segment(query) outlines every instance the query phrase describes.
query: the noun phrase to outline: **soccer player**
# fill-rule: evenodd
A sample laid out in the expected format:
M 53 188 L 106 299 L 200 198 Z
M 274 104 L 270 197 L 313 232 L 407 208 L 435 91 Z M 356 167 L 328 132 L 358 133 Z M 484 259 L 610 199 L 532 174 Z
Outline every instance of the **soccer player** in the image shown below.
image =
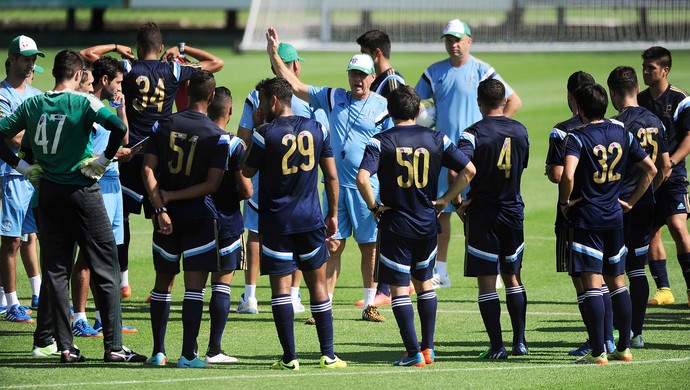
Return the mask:
M 258 230 L 258 193 L 259 173 L 252 178 L 253 192 L 253 197 L 245 202 L 244 213 L 245 225 L 248 231 L 247 238 L 247 269 L 244 274 L 245 278 L 245 290 L 242 295 L 236 313 L 249 314 L 258 314 L 258 305 L 256 297 L 256 284 L 258 279 L 260 250 Z M 253 90 L 246 98 L 237 133 L 246 144 L 250 144 L 253 129 L 264 123 L 264 119 L 259 110 L 259 91 Z M 304 60 L 293 46 L 287 43 L 280 43 L 278 49 L 278 54 L 288 70 L 299 78 Z M 302 117 L 316 119 L 328 129 L 328 120 L 324 111 L 320 109 L 316 110 L 310 107 L 308 103 L 293 94 L 291 107 L 294 114 Z M 298 269 L 293 276 L 291 291 L 291 297 L 295 314 L 304 312 L 305 308 L 301 301 L 299 290 L 302 277 Z
M 459 195 L 475 174 L 474 166 L 443 133 L 416 125 L 415 119 L 419 112 L 420 99 L 412 87 L 400 86 L 388 95 L 388 111 L 396 126 L 375 135 L 368 142 L 356 181 L 359 190 L 373 216 L 379 220 L 379 250 L 377 254 L 379 282 L 390 284 L 393 310 L 407 354 L 401 360 L 393 362 L 394 366 L 424 366 L 435 362 L 434 338 L 437 302 L 437 297 L 431 282 L 437 249 L 437 236 L 438 224 L 436 214 Z M 437 199 L 437 183 L 442 165 L 460 173 L 444 196 Z M 418 291 L 417 306 L 420 318 L 422 337 L 421 346 L 418 341 L 414 324 L 414 313 L 409 293 L 410 280 Z M 374 173 L 379 176 L 381 204 L 377 201 L 371 186 L 371 177 Z
M 482 318 L 492 346 L 479 357 L 485 359 L 506 359 L 508 354 L 503 345 L 500 320 L 500 303 L 496 288 L 496 280 L 499 273 L 506 287 L 506 301 L 513 328 L 513 355 L 521 356 L 529 354 L 525 338 L 525 317 L 527 301 L 526 292 L 521 280 L 521 273 L 524 245 L 524 205 L 520 192 L 521 175 L 528 163 L 529 151 L 529 142 L 527 130 L 522 124 L 505 116 L 503 111 L 506 104 L 504 84 L 500 80 L 490 78 L 478 83 L 477 100 L 483 119 L 469 127 L 461 134 L 458 148 L 469 157 L 476 167 L 477 173 L 472 182 L 465 201 L 456 200 L 452 206 L 464 222 L 466 239 L 465 276 L 478 278 L 478 303 Z
M 127 130 L 126 125 L 93 96 L 70 92 L 78 87 L 85 64 L 83 58 L 75 51 L 63 50 L 56 55 L 53 70 L 56 83 L 52 91 L 30 98 L 11 116 L 0 121 L 0 136 L 13 137 L 22 130 L 27 129 L 21 143 L 29 147 L 37 164 L 31 165 L 15 156 L 7 146 L 0 142 L 0 157 L 23 174 L 34 179 L 42 172 L 38 202 L 41 231 L 42 267 L 49 282 L 49 294 L 53 310 L 52 319 L 62 363 L 82 362 L 86 359 L 73 345 L 69 319 L 68 281 L 72 268 L 72 259 L 75 243 L 86 253 L 86 259 L 98 290 L 96 298 L 103 314 L 104 362 L 139 362 L 147 359 L 121 345 L 120 296 L 118 290 L 119 267 L 116 261 L 115 242 L 97 179 L 102 176 L 118 149 Z M 94 121 L 111 132 L 106 150 L 97 159 L 91 156 L 90 137 Z
M 39 272 L 36 239 L 37 226 L 30 205 L 34 189 L 27 179 L 5 162 L 0 159 L 0 173 L 2 177 L 2 205 L 0 211 L 0 219 L 2 226 L 0 233 L 0 311 L 4 313 L 7 320 L 13 322 L 34 323 L 29 314 L 31 310 L 21 305 L 17 297 L 16 286 L 16 268 L 17 254 L 21 251 L 21 256 L 28 276 L 32 291 L 31 308 L 37 309 L 40 293 L 41 277 Z M 36 41 L 21 34 L 10 43 L 6 65 L 7 78 L 0 83 L 0 118 L 10 116 L 26 99 L 40 94 L 40 91 L 25 82 L 32 76 L 37 56 L 44 57 L 43 53 L 37 49 Z M 21 131 L 16 137 L 7 141 L 12 150 L 17 154 L 23 134 Z
M 567 83 L 567 98 L 568 106 L 573 114 L 571 118 L 554 126 L 549 138 L 549 147 L 546 160 L 546 174 L 550 181 L 556 184 L 560 182 L 564 163 L 565 141 L 568 133 L 583 124 L 577 112 L 577 107 L 574 96 L 574 91 L 586 85 L 592 85 L 596 82 L 591 75 L 582 71 L 577 71 L 570 76 Z M 556 252 L 557 272 L 566 272 L 568 268 L 568 235 L 569 229 L 566 219 L 557 210 L 555 227 L 556 235 Z M 615 348 L 613 329 L 613 314 L 610 293 L 606 284 L 602 282 L 602 293 L 605 309 L 605 334 L 607 351 L 612 352 Z M 585 313 L 583 304 L 585 291 L 578 275 L 570 275 L 577 294 L 578 307 L 584 322 Z M 572 356 L 584 356 L 591 351 L 591 346 L 587 340 L 581 346 L 568 352 Z
M 637 99 L 639 87 L 635 70 L 627 66 L 619 66 L 610 73 L 607 82 L 613 106 L 620 113 L 611 119 L 621 122 L 640 144 L 656 166 L 657 172 L 653 182 L 631 211 L 624 215 L 625 244 L 628 251 L 625 270 L 628 277 L 630 286 L 629 290 L 632 308 L 631 321 L 632 334 L 631 347 L 640 348 L 644 346 L 642 331 L 649 294 L 649 286 L 645 269 L 647 262 L 647 255 L 653 230 L 653 219 L 655 206 L 654 189 L 658 188 L 671 171 L 665 129 L 660 119 L 647 109 L 639 106 Z M 629 199 L 640 175 L 635 165 L 630 165 L 626 170 L 623 182 L 622 199 Z
M 175 275 L 180 272 L 180 261 L 183 257 L 185 291 L 182 311 L 183 333 L 182 355 L 176 365 L 181 368 L 202 368 L 210 365 L 196 356 L 196 344 L 202 317 L 204 289 L 209 271 L 235 270 L 225 264 L 220 264 L 215 206 L 209 196 L 219 188 L 227 165 L 230 137 L 206 116 L 208 106 L 214 99 L 215 80 L 212 73 L 203 70 L 192 74 L 188 90 L 190 99 L 188 109 L 161 119 L 154 125 L 147 147 L 142 173 L 147 192 L 154 208 L 153 256 L 156 279 L 150 306 L 151 321 L 154 343 L 152 356 L 146 363 L 156 366 L 165 365 L 167 360 L 164 342 L 170 307 L 171 291 Z M 236 256 L 226 256 L 225 260 L 237 260 Z M 175 191 L 174 196 L 165 196 L 169 191 Z
M 152 126 L 158 120 L 171 114 L 176 94 L 180 85 L 189 79 L 192 73 L 200 69 L 216 72 L 223 68 L 223 60 L 203 50 L 188 46 L 185 47 L 185 54 L 200 61 L 192 66 L 184 66 L 177 62 L 164 62 L 159 60 L 164 47 L 161 33 L 156 23 L 150 22 L 140 26 L 137 35 L 137 59 L 135 59 L 130 48 L 124 45 L 110 44 L 96 46 L 82 50 L 81 53 L 89 62 L 93 62 L 105 53 L 114 52 L 122 54 L 125 73 L 122 88 L 125 97 L 126 113 L 128 118 L 129 136 L 130 143 L 135 144 L 150 136 Z M 128 249 L 130 240 L 129 221 L 129 213 L 140 214 L 143 205 L 145 217 L 150 217 L 152 212 L 149 202 L 144 200 L 145 191 L 141 178 L 143 155 L 134 155 L 131 161 L 120 166 L 124 211 L 124 243 L 118 247 L 118 258 L 122 269 L 121 288 L 123 298 L 131 297 L 131 288 L 128 282 Z M 180 52 L 176 44 L 162 54 L 162 58 L 172 57 L 176 59 Z
M 332 305 L 327 291 L 326 278 L 326 265 L 328 258 L 327 240 L 331 239 L 337 232 L 338 179 L 328 133 L 322 125 L 314 120 L 294 115 L 291 109 L 292 87 L 286 79 L 275 78 L 258 83 L 257 88 L 260 98 L 260 108 L 268 124 L 255 130 L 246 161 L 242 166 L 242 174 L 251 178 L 257 171 L 261 172 L 259 190 L 259 233 L 261 237 L 261 273 L 270 276 L 273 318 L 280 342 L 283 348 L 283 357 L 272 365 L 272 369 L 299 370 L 294 338 L 294 313 L 290 295 L 291 275 L 297 268 L 301 269 L 310 292 L 311 311 L 314 318 L 321 350 L 320 367 L 325 368 L 344 368 L 348 365 L 335 355 L 333 344 L 333 328 Z M 324 176 L 324 188 L 328 201 L 328 209 L 324 223 L 319 203 L 317 162 Z
M 644 83 L 648 88 L 641 92 L 638 97 L 639 105 L 648 109 L 660 118 L 666 130 L 672 170 L 669 178 L 655 191 L 656 205 L 654 213 L 654 230 L 648 255 L 650 271 L 656 283 L 657 293 L 648 301 L 648 305 L 666 305 L 675 303 L 666 268 L 666 253 L 661 240 L 661 227 L 666 224 L 676 246 L 677 258 L 687 284 L 690 304 L 690 237 L 686 223 L 688 217 L 687 176 L 685 159 L 690 151 L 690 133 L 686 130 L 676 128 L 673 116 L 680 102 L 687 97 L 688 93 L 669 83 L 668 76 L 672 66 L 672 57 L 670 51 L 662 47 L 654 46 L 642 52 L 642 72 Z
M 575 91 L 577 111 L 584 125 L 572 131 L 566 140 L 565 163 L 559 187 L 559 210 L 569 221 L 572 230 L 571 251 L 569 273 L 579 275 L 585 291 L 584 305 L 586 314 L 585 320 L 592 352 L 577 359 L 577 363 L 598 364 L 608 364 L 608 358 L 631 362 L 630 339 L 631 309 L 630 296 L 626 288 L 624 274 L 626 250 L 624 243 L 623 211 L 630 211 L 647 189 L 656 173 L 654 164 L 630 132 L 618 123 L 604 120 L 608 99 L 606 92 L 602 86 L 595 84 L 585 86 Z M 607 357 L 604 340 L 604 307 L 601 288 L 601 274 L 610 288 L 614 314 L 614 323 L 619 331 L 619 339 L 615 350 Z M 639 177 L 630 198 L 620 199 L 628 163 L 635 163 L 639 170 Z
M 437 113 L 436 128 L 444 133 L 452 142 L 457 143 L 463 130 L 483 118 L 476 104 L 478 83 L 490 77 L 504 82 L 507 102 L 504 109 L 504 116 L 512 117 L 520 107 L 522 103 L 518 95 L 503 80 L 494 68 L 471 55 L 472 34 L 467 24 L 455 18 L 447 24 L 442 35 L 449 58 L 431 65 L 424 71 L 415 88 L 421 99 L 434 98 Z M 449 206 L 440 216 L 441 229 L 439 239 L 439 249 L 433 283 L 435 288 L 451 287 L 451 281 L 447 272 L 447 255 L 451 235 L 450 214 L 454 210 Z M 447 189 L 447 176 L 444 170 L 439 181 L 439 193 L 443 194 Z
M 364 309 L 362 313 L 362 319 L 373 322 L 386 321 L 375 306 L 376 284 L 374 277 L 374 268 L 377 230 L 375 222 L 357 189 L 355 180 L 366 143 L 372 135 L 393 126 L 386 109 L 387 102 L 384 98 L 370 90 L 370 86 L 374 79 L 374 63 L 370 56 L 362 54 L 354 55 L 348 65 L 347 69 L 350 92 L 340 88 L 316 87 L 304 84 L 290 72 L 280 60 L 277 50 L 280 42 L 276 30 L 271 27 L 267 34 L 269 57 L 278 77 L 283 77 L 292 85 L 294 94 L 309 103 L 313 107 L 322 109 L 328 114 L 332 144 L 337 156 L 335 160 L 340 188 L 338 207 L 338 234 L 328 243 L 330 257 L 328 264 L 329 293 L 333 294 L 340 269 L 340 262 L 347 238 L 353 235 L 359 247 L 361 255 L 361 270 L 364 288 Z M 371 178 L 375 194 L 378 192 L 378 178 Z

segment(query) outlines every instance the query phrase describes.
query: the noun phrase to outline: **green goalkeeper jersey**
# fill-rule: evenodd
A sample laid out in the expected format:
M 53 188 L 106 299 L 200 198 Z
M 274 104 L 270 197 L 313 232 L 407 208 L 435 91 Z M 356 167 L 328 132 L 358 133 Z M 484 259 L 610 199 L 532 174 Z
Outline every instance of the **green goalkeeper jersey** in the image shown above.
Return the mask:
M 12 115 L 0 121 L 0 132 L 11 138 L 24 129 L 27 129 L 22 140 L 22 146 L 31 148 L 35 160 L 43 169 L 43 178 L 55 183 L 70 185 L 90 185 L 95 182 L 81 174 L 78 167 L 86 159 L 92 157 L 91 136 L 94 122 L 104 124 L 109 117 L 115 115 L 94 96 L 69 90 L 52 91 L 27 99 Z

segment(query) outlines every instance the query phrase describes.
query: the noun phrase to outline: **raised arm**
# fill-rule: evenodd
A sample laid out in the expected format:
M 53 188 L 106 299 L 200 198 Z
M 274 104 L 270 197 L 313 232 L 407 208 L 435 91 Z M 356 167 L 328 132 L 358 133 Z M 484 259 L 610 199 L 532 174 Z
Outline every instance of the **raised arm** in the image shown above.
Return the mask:
M 186 45 L 185 48 L 185 55 L 189 56 L 199 61 L 201 69 L 214 73 L 220 71 L 224 65 L 224 61 L 220 58 L 206 51 Z M 176 58 L 180 55 L 179 48 L 176 44 L 164 52 L 161 58 L 166 58 L 169 54 Z
M 136 59 L 135 58 L 132 51 L 130 47 L 114 43 L 110 44 L 99 45 L 87 48 L 80 51 L 80 54 L 84 57 L 87 62 L 92 63 L 99 59 L 103 55 L 110 52 L 115 52 L 120 54 L 122 58 L 132 60 Z
M 301 82 L 298 77 L 287 68 L 278 54 L 278 47 L 280 43 L 276 30 L 272 27 L 270 27 L 266 35 L 267 43 L 267 52 L 273 68 L 277 76 L 285 79 L 291 84 L 294 94 L 301 99 L 309 103 L 311 102 L 309 96 L 309 86 Z
M 522 105 L 522 100 L 516 92 L 514 92 L 509 96 L 508 96 L 506 104 L 504 108 L 504 115 L 511 118 L 514 116 Z

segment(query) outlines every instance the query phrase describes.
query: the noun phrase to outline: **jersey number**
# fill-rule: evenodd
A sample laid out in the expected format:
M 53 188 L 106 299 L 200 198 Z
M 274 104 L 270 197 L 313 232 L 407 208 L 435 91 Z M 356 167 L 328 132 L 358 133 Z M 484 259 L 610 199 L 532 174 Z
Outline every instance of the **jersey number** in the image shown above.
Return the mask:
M 512 165 L 511 160 L 511 138 L 507 136 L 504 140 L 499 157 L 497 162 L 497 166 L 499 170 L 503 170 L 504 172 L 505 178 L 510 178 L 510 173 Z
M 620 144 L 615 141 L 608 146 L 608 151 L 607 155 L 607 148 L 602 145 L 597 145 L 592 149 L 595 156 L 599 157 L 598 161 L 601 168 L 601 172 L 594 172 L 593 177 L 594 183 L 601 184 L 608 180 L 609 182 L 616 181 L 621 179 L 621 173 L 614 173 L 614 169 L 619 162 L 622 156 L 622 148 Z M 608 154 L 612 155 L 615 153 L 615 157 L 610 167 L 608 166 Z
M 140 97 L 136 97 L 133 101 L 133 107 L 138 111 L 143 111 L 149 106 L 154 106 L 157 108 L 157 112 L 162 112 L 165 93 L 165 87 L 163 78 L 158 78 L 156 86 L 152 88 L 151 83 L 148 77 L 143 75 L 136 78 L 136 84 L 140 87 L 139 91 Z
M 58 114 L 42 114 L 39 120 L 34 138 L 35 145 L 42 147 L 43 153 L 45 155 L 52 154 L 56 154 L 58 147 L 64 123 L 67 117 L 66 115 Z M 57 127 L 54 136 L 52 146 L 49 151 L 48 145 L 50 141 L 48 137 L 47 126 L 47 121 L 57 122 Z
M 177 159 L 168 162 L 169 170 L 171 174 L 177 174 L 181 172 L 184 166 L 186 176 L 190 176 L 191 172 L 192 164 L 198 139 L 198 136 L 193 136 L 188 139 L 188 134 L 176 132 L 172 131 L 170 135 L 170 148 L 177 153 Z M 185 163 L 185 147 L 183 147 L 185 143 L 189 145 L 188 147 L 189 151 Z M 178 145 L 176 141 L 185 141 L 182 145 Z
M 402 174 L 397 177 L 397 183 L 402 188 L 410 188 L 414 182 L 415 188 L 424 188 L 428 183 L 429 159 L 429 151 L 423 148 L 419 148 L 413 151 L 411 147 L 398 147 L 396 150 L 396 159 L 398 164 L 407 170 L 407 175 Z M 412 162 L 409 161 L 409 155 L 412 154 Z
M 299 169 L 306 171 L 311 171 L 315 165 L 314 139 L 311 133 L 307 131 L 303 131 L 296 137 L 292 134 L 285 135 L 282 140 L 282 145 L 289 147 L 282 159 L 282 174 L 287 175 L 297 173 Z M 298 151 L 302 156 L 306 157 L 306 163 L 302 163 L 297 166 L 289 166 L 289 158 L 296 152 L 294 151 Z
M 652 146 L 652 152 L 650 155 L 652 162 L 656 162 L 658 151 L 658 144 L 655 138 L 659 131 L 658 128 L 640 128 L 637 133 L 638 138 L 641 146 L 646 150 L 648 146 Z

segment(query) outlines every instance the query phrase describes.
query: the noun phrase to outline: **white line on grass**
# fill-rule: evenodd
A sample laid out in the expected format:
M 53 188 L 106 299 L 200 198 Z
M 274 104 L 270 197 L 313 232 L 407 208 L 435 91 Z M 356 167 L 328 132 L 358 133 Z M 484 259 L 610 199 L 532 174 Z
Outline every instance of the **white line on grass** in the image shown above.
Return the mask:
M 342 376 L 357 376 L 362 375 L 363 371 L 336 371 L 328 370 L 328 372 L 314 373 L 300 373 L 262 374 L 206 377 L 177 378 L 154 380 L 135 380 L 123 381 L 58 383 L 50 384 L 35 384 L 0 386 L 0 389 L 17 389 L 41 387 L 50 388 L 82 386 L 117 385 L 140 385 L 147 384 L 188 382 L 213 381 L 235 379 L 256 379 L 279 378 L 284 379 L 301 377 Z M 423 370 L 413 369 L 399 369 L 379 371 L 375 375 L 426 374 L 434 374 L 440 372 L 464 372 L 487 371 L 510 371 L 544 369 L 573 368 L 580 369 L 584 366 L 573 363 L 566 364 L 528 365 L 480 367 L 470 368 L 448 368 Z M 682 362 L 690 361 L 690 357 L 662 359 L 643 361 L 636 361 L 619 364 L 623 365 L 639 365 Z M 594 364 L 587 367 L 599 367 Z
M 551 316 L 553 315 L 558 316 L 581 316 L 580 312 L 538 312 L 528 311 L 526 315 L 530 315 Z M 443 314 L 480 314 L 480 310 L 455 310 L 439 309 L 436 313 Z M 332 308 L 333 312 L 354 312 L 361 311 L 361 308 Z M 502 314 L 508 314 L 508 311 L 502 311 Z M 379 311 L 381 308 L 379 306 Z

